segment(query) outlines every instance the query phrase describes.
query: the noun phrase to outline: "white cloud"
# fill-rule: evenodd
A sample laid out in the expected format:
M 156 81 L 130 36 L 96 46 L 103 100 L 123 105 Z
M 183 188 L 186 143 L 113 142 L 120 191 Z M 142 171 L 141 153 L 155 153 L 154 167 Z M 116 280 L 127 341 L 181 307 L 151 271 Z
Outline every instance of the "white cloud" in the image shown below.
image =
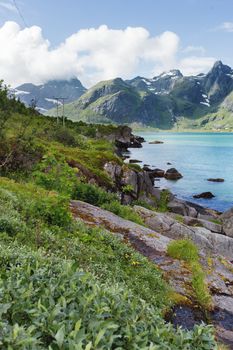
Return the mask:
M 195 46 L 189 45 L 191 46 L 188 46 L 183 49 L 183 53 L 187 54 L 192 53 L 194 53 L 204 55 L 206 51 L 204 47 L 202 46 Z
M 179 68 L 183 73 L 185 75 L 196 75 L 200 73 L 205 73 L 212 67 L 216 60 L 216 58 L 212 57 L 204 57 L 192 56 L 182 59 L 179 63 Z
M 157 36 L 152 36 L 145 28 L 139 27 L 135 28 L 129 27 L 123 30 L 113 30 L 104 25 L 98 28 L 84 29 L 80 30 L 69 37 L 56 48 L 51 48 L 49 41 L 44 38 L 40 27 L 34 26 L 22 30 L 16 22 L 6 22 L 0 29 L 0 47 L 4 48 L 0 54 L 0 77 L 13 86 L 26 82 L 39 83 L 52 79 L 66 79 L 77 76 L 87 87 L 101 80 L 114 78 L 120 76 L 125 79 L 139 74 L 150 75 L 154 72 L 159 72 L 173 68 L 182 67 L 187 71 L 189 62 L 191 74 L 204 70 L 212 64 L 212 58 L 196 57 L 187 58 L 178 63 L 177 58 L 180 40 L 176 33 L 167 31 Z
M 16 8 L 15 7 L 11 2 L 5 1 L 0 0 L 0 8 L 2 8 L 9 11 L 14 12 L 16 12 Z
M 233 32 L 233 22 L 226 22 L 222 23 L 219 27 L 216 28 L 219 30 L 221 30 L 227 32 Z

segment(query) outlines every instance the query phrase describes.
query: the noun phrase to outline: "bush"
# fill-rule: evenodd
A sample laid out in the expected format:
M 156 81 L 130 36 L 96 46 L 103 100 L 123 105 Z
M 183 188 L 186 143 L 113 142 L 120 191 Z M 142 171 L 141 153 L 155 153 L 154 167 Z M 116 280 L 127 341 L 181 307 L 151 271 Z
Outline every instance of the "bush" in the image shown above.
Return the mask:
M 117 197 L 115 194 L 107 192 L 103 189 L 97 186 L 90 184 L 80 182 L 78 183 L 77 183 L 73 193 L 72 198 L 75 199 L 83 201 L 89 203 L 93 205 L 100 206 L 104 204 L 104 203 L 108 203 L 117 199 Z
M 141 225 L 144 225 L 144 223 L 141 217 L 134 211 L 132 207 L 126 205 L 122 205 L 117 201 L 112 201 L 101 206 L 102 208 L 112 212 L 117 215 L 123 218 L 134 222 Z
M 43 187 L 48 190 L 53 190 L 65 194 L 71 195 L 74 190 L 77 181 L 77 177 L 74 170 L 67 164 L 65 160 L 61 155 L 56 155 L 51 153 L 44 156 L 41 162 L 37 165 L 37 169 L 33 172 L 33 176 L 34 182 L 38 185 Z
M 14 201 L 9 204 L 12 212 L 13 207 L 20 214 L 21 220 L 25 220 L 33 225 L 33 222 L 38 220 L 42 221 L 48 225 L 53 225 L 65 228 L 69 227 L 72 222 L 72 217 L 69 208 L 69 200 L 66 196 L 58 195 L 56 192 L 46 191 L 42 188 L 39 187 L 32 184 L 19 184 L 14 182 L 14 181 L 3 178 L 0 177 L 0 185 L 2 189 L 8 191 L 4 194 L 11 192 L 11 198 L 15 198 Z
M 34 253 L 17 246 L 10 248 L 1 245 L 0 249 L 1 273 L 0 285 L 1 289 L 1 297 L 0 346 L 4 349 L 34 350 L 45 349 L 81 350 L 94 349 L 98 350 L 111 349 L 142 349 L 149 350 L 158 348 L 162 350 L 168 349 L 179 350 L 209 350 L 215 349 L 215 341 L 210 327 L 196 326 L 193 331 L 185 332 L 180 329 L 175 330 L 172 325 L 164 323 L 160 316 L 156 315 L 156 310 L 143 301 L 137 301 L 124 286 L 103 284 L 99 283 L 93 276 L 80 270 L 74 262 L 46 256 L 40 252 Z
M 198 261 L 198 250 L 197 248 L 192 241 L 184 239 L 182 240 L 178 240 L 170 242 L 168 246 L 167 251 L 168 255 L 172 257 L 172 258 L 179 259 L 189 262 L 196 261 Z

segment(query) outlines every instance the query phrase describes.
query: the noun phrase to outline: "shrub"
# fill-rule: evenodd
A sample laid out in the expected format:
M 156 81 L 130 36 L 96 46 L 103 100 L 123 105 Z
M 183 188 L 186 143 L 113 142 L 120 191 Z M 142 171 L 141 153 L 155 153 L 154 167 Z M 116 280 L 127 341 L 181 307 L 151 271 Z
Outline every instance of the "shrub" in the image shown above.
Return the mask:
M 112 201 L 116 201 L 117 200 L 117 196 L 115 194 L 107 192 L 103 189 L 97 186 L 90 184 L 80 182 L 76 184 L 74 191 L 71 198 L 75 199 L 90 203 L 90 204 L 94 205 L 99 206 L 103 205 L 104 203 L 108 203 Z
M 167 190 L 162 190 L 164 191 L 161 191 L 160 195 L 160 199 L 158 205 L 158 211 L 162 212 L 166 212 L 170 211 L 168 209 L 168 205 L 170 194 L 171 193 Z
M 94 349 L 98 350 L 109 349 L 161 349 L 186 350 L 190 349 L 209 350 L 216 347 L 211 327 L 196 326 L 193 331 L 185 332 L 180 329 L 176 330 L 169 324 L 165 324 L 154 308 L 150 306 L 142 300 L 138 301 L 132 295 L 124 286 L 103 284 L 99 283 L 91 274 L 83 273 L 73 261 L 58 259 L 52 255 L 49 257 L 44 255 L 40 252 L 34 253 L 24 248 L 15 247 L 9 248 L 1 245 L 0 254 L 1 267 L 0 271 L 1 275 L 0 283 L 1 289 L 1 319 L 0 346 L 4 349 L 34 350 L 45 349 L 81 350 Z
M 168 246 L 167 251 L 168 255 L 172 257 L 173 258 L 183 260 L 188 262 L 197 261 L 198 259 L 198 250 L 197 248 L 192 241 L 184 239 L 182 240 L 175 240 L 171 242 Z
M 12 193 L 12 198 L 17 198 L 13 204 L 15 209 L 19 212 L 22 220 L 24 219 L 29 222 L 33 223 L 33 221 L 38 220 L 42 221 L 49 225 L 53 225 L 61 227 L 66 228 L 72 223 L 72 218 L 69 209 L 69 199 L 65 196 L 60 195 L 55 192 L 47 191 L 39 187 L 32 184 L 19 184 L 11 180 L 6 179 L 0 177 L 0 186 L 5 190 Z
M 211 297 L 209 293 L 208 288 L 205 282 L 205 275 L 203 270 L 199 262 L 199 257 L 198 250 L 194 243 L 188 240 L 178 240 L 176 241 L 172 241 L 168 246 L 167 251 L 168 255 L 174 258 L 186 261 L 192 273 L 192 281 L 191 281 L 193 289 L 194 290 L 196 299 L 199 304 L 206 309 L 211 309 L 212 306 L 211 301 Z
M 144 223 L 141 217 L 134 211 L 132 207 L 126 205 L 122 205 L 117 201 L 112 201 L 101 206 L 102 208 L 112 212 L 117 215 L 123 218 L 134 222 L 141 225 L 144 225 Z
M 48 190 L 52 190 L 57 191 L 61 193 L 71 195 L 75 187 L 77 181 L 77 177 L 74 170 L 67 164 L 65 160 L 61 155 L 56 155 L 51 153 L 44 156 L 41 162 L 37 165 L 37 169 L 33 172 L 33 176 L 34 182 L 38 185 L 43 187 Z

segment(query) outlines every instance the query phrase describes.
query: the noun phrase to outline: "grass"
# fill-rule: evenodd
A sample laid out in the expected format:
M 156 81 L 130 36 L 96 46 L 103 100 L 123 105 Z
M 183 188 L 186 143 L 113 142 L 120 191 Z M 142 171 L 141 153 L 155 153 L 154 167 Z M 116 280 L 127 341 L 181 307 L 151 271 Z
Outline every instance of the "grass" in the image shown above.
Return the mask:
M 188 263 L 188 266 L 192 273 L 192 278 L 191 282 L 193 290 L 195 294 L 195 297 L 199 305 L 207 310 L 211 309 L 212 305 L 211 301 L 211 297 L 209 293 L 208 288 L 205 281 L 205 275 L 203 270 L 199 261 L 199 257 L 198 250 L 194 243 L 189 240 L 182 240 L 172 241 L 168 246 L 167 251 L 168 255 L 175 259 L 183 260 Z
M 160 199 L 157 204 L 158 204 L 158 211 L 161 212 L 167 212 L 169 211 L 168 206 L 170 196 L 170 192 L 167 190 L 163 190 L 160 195 Z
M 25 350 L 54 349 L 79 349 L 112 349 L 116 348 L 131 349 L 149 349 L 153 346 L 163 349 L 170 348 L 177 350 L 190 349 L 211 350 L 215 344 L 211 328 L 200 326 L 189 332 L 174 329 L 171 325 L 165 324 L 162 318 L 163 310 L 169 306 L 169 289 L 155 265 L 112 234 L 97 228 L 88 228 L 83 224 L 72 220 L 67 205 L 61 207 L 59 203 L 64 198 L 55 192 L 51 192 L 32 184 L 18 184 L 11 180 L 1 178 L 0 203 L 0 219 L 5 206 L 6 222 L 12 223 L 12 215 L 18 221 L 13 230 L 7 226 L 0 225 L 0 254 L 1 320 L 0 347 L 4 348 Z M 46 217 L 49 210 L 49 216 L 56 219 L 51 221 Z M 43 205 L 50 202 L 53 197 L 52 205 Z M 43 202 L 42 211 L 37 211 Z M 62 212 L 63 222 L 59 217 Z

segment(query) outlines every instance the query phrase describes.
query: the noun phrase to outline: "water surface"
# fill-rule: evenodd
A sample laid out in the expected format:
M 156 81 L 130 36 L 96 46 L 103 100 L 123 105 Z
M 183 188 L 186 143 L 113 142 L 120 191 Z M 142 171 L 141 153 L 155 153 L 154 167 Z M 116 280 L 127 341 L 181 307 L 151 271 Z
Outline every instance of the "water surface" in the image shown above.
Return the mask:
M 180 198 L 198 203 L 198 204 L 222 211 L 226 210 L 233 206 L 233 134 L 227 133 L 168 133 L 142 132 L 137 134 L 144 137 L 147 142 L 143 144 L 143 148 L 139 149 L 131 149 L 131 158 L 137 159 L 143 161 L 143 164 L 148 164 L 153 167 L 157 167 L 165 170 L 174 166 L 184 177 L 177 181 L 170 181 L 163 179 L 155 183 L 156 186 L 169 189 Z M 198 194 L 207 191 L 211 191 L 216 197 L 210 200 L 197 199 L 193 199 L 193 194 Z M 225 183 L 214 183 L 206 181 L 209 178 L 225 178 Z M 148 141 L 160 140 L 165 144 L 149 144 Z M 173 165 L 167 165 L 168 161 Z

